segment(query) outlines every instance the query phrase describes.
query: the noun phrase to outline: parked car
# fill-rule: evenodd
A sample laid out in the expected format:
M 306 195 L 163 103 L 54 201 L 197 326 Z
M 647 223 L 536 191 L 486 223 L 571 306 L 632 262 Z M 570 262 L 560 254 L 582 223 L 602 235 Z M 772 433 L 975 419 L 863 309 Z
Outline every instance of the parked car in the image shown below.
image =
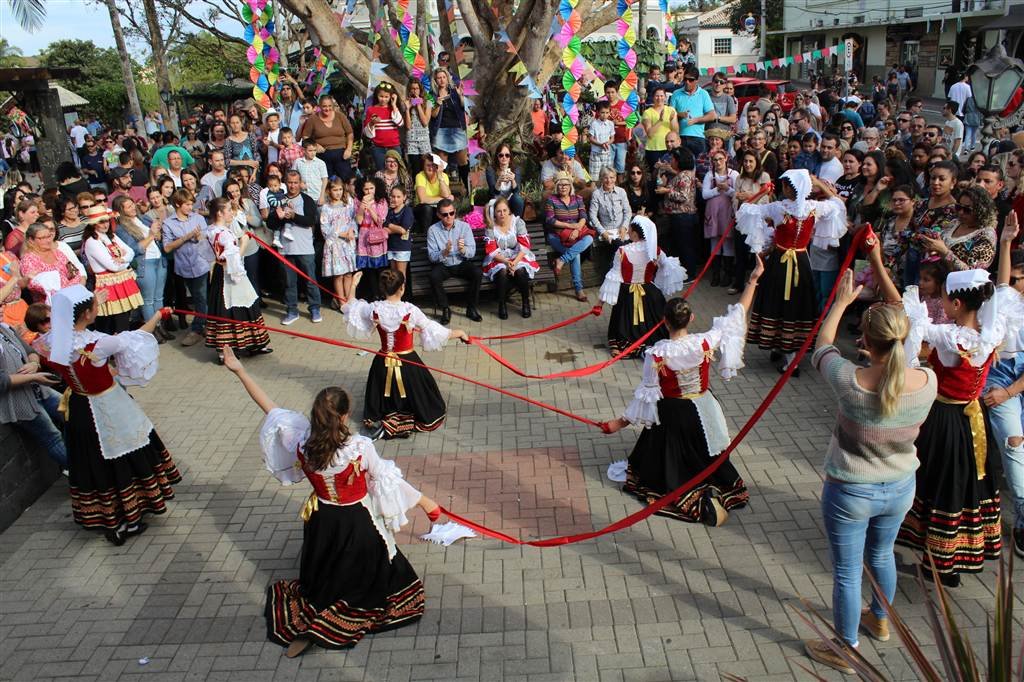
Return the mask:
M 765 80 L 741 76 L 735 76 L 727 78 L 734 86 L 736 98 L 738 102 L 738 108 L 741 112 L 748 102 L 756 102 L 760 86 L 764 85 L 771 91 L 778 93 L 777 100 L 784 113 L 788 113 L 793 107 L 795 98 L 796 89 L 789 80 Z M 710 92 L 711 85 L 706 86 Z

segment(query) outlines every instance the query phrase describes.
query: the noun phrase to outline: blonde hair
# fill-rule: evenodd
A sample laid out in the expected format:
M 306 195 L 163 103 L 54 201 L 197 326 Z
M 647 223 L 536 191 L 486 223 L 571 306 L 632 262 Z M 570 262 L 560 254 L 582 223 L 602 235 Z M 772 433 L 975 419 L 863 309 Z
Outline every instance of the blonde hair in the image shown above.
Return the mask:
M 901 306 L 893 305 L 882 305 L 869 307 L 862 316 L 862 327 L 865 343 L 879 355 L 887 351 L 883 366 L 882 376 L 877 391 L 879 396 L 882 416 L 889 417 L 895 414 L 905 381 L 906 358 L 903 344 L 910 330 L 910 325 L 906 314 Z

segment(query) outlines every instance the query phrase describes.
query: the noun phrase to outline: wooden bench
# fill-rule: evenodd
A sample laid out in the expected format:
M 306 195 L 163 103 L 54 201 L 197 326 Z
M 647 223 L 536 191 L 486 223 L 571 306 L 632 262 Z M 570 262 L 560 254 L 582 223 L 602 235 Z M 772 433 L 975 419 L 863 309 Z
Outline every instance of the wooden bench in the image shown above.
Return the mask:
M 410 283 L 410 294 L 413 299 L 423 299 L 432 298 L 429 275 L 433 265 L 427 257 L 426 234 L 414 233 L 412 237 L 412 258 L 409 265 Z M 543 223 L 528 223 L 527 227 L 532 249 L 542 267 L 531 282 L 531 298 L 535 306 L 534 289 L 539 282 L 553 288 L 555 279 L 552 269 L 547 266 L 547 254 L 548 250 L 544 237 Z M 451 294 L 462 294 L 468 290 L 468 284 L 465 280 L 450 278 L 444 282 L 444 292 Z M 473 260 L 478 264 L 482 263 L 484 253 L 483 230 L 476 234 L 476 255 Z M 496 286 L 484 276 L 481 286 L 481 291 L 491 291 Z

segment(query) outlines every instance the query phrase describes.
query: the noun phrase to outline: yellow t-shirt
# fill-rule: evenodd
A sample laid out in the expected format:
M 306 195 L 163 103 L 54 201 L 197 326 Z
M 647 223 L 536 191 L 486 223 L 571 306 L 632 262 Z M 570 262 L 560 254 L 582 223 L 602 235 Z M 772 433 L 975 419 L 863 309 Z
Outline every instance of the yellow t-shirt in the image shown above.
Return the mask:
M 415 178 L 415 186 L 417 190 L 422 187 L 425 191 L 425 195 L 428 201 L 420 203 L 428 203 L 432 204 L 440 201 L 442 197 L 441 190 L 441 171 L 436 174 L 434 182 L 428 180 L 424 172 L 420 171 Z
M 672 122 L 677 119 L 677 114 L 673 107 L 665 105 L 660 113 L 652 107 L 647 109 L 642 116 L 642 122 L 647 122 L 651 124 L 646 147 L 647 151 L 667 151 L 666 136 L 672 129 Z

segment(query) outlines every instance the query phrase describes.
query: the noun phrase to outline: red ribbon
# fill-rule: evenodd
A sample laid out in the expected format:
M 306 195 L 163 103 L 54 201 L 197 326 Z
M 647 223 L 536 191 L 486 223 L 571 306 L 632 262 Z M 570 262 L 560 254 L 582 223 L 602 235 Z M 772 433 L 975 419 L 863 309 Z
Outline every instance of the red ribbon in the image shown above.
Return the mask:
M 576 323 L 584 319 L 589 316 L 600 316 L 602 312 L 602 306 L 598 305 L 585 312 L 544 328 L 511 334 L 490 336 L 475 336 L 471 339 L 484 340 L 512 340 L 525 338 L 536 335 L 547 333 Z
M 484 339 L 500 339 L 518 338 L 556 329 L 576 321 L 592 313 L 589 312 L 573 319 L 536 332 L 528 332 L 521 335 L 510 335 L 503 337 L 482 337 L 470 336 L 469 343 L 479 348 L 497 362 L 519 376 L 530 379 L 549 380 L 563 378 L 578 378 L 588 376 L 601 371 L 625 358 L 629 357 L 640 347 L 665 323 L 661 319 L 656 325 L 618 354 L 607 360 L 581 368 L 548 374 L 539 375 L 527 373 L 481 342 Z M 733 221 L 716 243 L 702 269 L 682 294 L 683 299 L 688 298 L 702 279 L 735 226 Z M 602 306 L 595 306 L 592 312 L 598 315 Z
M 306 273 L 292 263 L 283 255 L 250 231 L 245 233 L 251 238 L 288 268 L 304 279 L 312 283 L 322 291 L 331 297 L 343 302 L 345 300 L 332 291 L 323 286 L 313 278 L 309 277 Z
M 179 309 L 173 309 L 174 314 L 188 315 L 204 319 L 233 324 L 239 326 L 265 330 L 345 348 L 352 349 L 386 357 L 387 353 L 380 350 L 376 350 L 337 340 L 255 323 L 239 321 L 228 318 Z M 601 429 L 601 423 L 585 417 L 580 416 L 557 407 L 450 371 L 431 367 L 424 364 L 403 358 L 402 362 L 479 386 L 548 410 L 580 422 Z
M 822 312 L 785 372 L 780 376 L 761 404 L 749 418 L 729 444 L 708 466 L 679 487 L 643 508 L 601 529 L 583 533 L 531 541 L 525 541 L 491 529 L 469 520 L 442 507 L 443 512 L 451 519 L 484 535 L 512 544 L 546 547 L 570 544 L 591 539 L 627 528 L 653 515 L 684 496 L 720 468 L 772 404 L 794 372 L 814 341 L 822 323 L 830 308 L 842 279 L 841 274 L 848 269 L 867 233 L 863 230 L 854 236 L 852 244 L 839 270 L 840 275 L 833 286 Z

